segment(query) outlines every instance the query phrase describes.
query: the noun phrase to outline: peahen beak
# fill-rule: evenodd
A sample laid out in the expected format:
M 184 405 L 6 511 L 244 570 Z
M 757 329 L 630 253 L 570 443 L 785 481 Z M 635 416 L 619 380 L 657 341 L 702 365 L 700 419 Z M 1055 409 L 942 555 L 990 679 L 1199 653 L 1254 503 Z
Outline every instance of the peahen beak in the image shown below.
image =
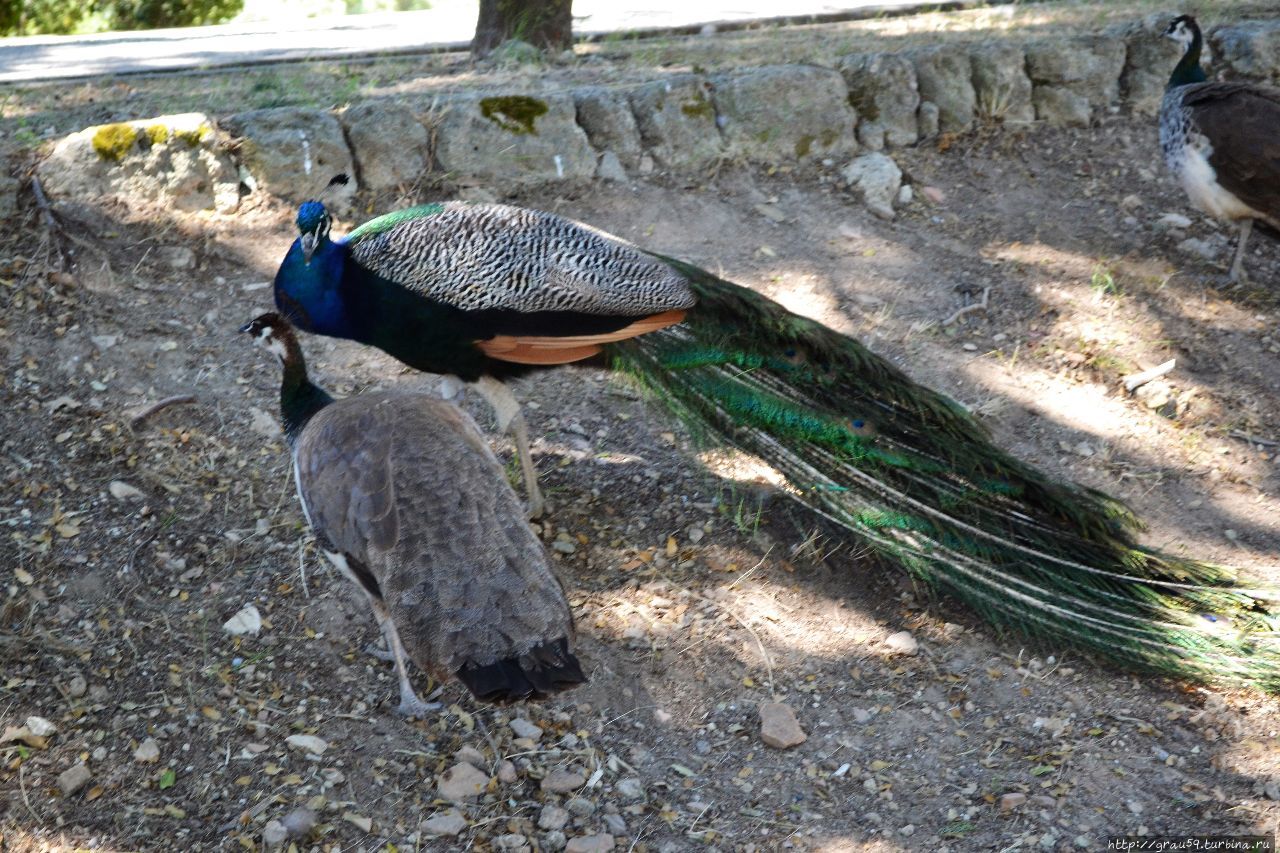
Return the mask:
M 301 244 L 304 256 L 304 263 L 309 263 L 318 243 L 318 237 L 313 233 L 306 233 L 301 236 Z

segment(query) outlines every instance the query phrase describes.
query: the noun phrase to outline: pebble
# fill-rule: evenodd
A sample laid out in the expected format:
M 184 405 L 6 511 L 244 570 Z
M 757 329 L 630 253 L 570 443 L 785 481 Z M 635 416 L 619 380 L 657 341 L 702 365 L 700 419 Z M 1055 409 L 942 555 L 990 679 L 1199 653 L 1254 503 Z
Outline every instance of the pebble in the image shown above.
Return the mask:
M 64 796 L 71 796 L 83 788 L 91 780 L 92 775 L 88 767 L 82 763 L 77 764 L 62 772 L 58 778 L 58 783 Z
M 108 486 L 108 490 L 112 497 L 121 501 L 143 500 L 144 496 L 143 492 L 134 486 L 124 481 L 116 480 L 110 482 Z
M 517 833 L 512 833 L 499 836 L 493 839 L 493 844 L 496 849 L 503 850 L 517 850 L 527 845 L 527 839 L 525 835 Z
M 581 797 L 574 797 L 566 802 L 565 807 L 568 811 L 577 816 L 585 818 L 591 816 L 596 810 L 596 804 L 589 800 Z
M 515 765 L 510 760 L 504 760 L 498 764 L 497 777 L 499 781 L 504 784 L 514 784 L 517 780 L 517 773 Z
M 618 781 L 614 787 L 615 792 L 620 796 L 632 800 L 637 800 L 645 798 L 645 789 L 640 779 L 635 777 L 628 777 Z
M 171 246 L 169 247 L 161 247 L 155 250 L 155 256 L 163 263 L 175 270 L 187 270 L 196 268 L 196 255 L 190 248 L 183 246 Z
M 921 189 L 921 194 L 933 204 L 940 204 L 944 202 L 945 198 L 945 193 L 939 188 L 931 186 L 926 186 Z
M 852 712 L 855 722 L 862 724 L 866 723 L 872 718 L 872 713 L 870 710 L 861 708 L 855 708 Z
M 68 684 L 68 695 L 72 698 L 81 698 L 87 693 L 87 680 L 81 675 L 77 675 L 72 677 Z
M 318 822 L 318 816 L 317 812 L 308 807 L 302 806 L 291 811 L 281 821 L 291 839 L 302 839 L 309 835 Z
M 569 817 L 567 810 L 552 804 L 543 807 L 538 819 L 538 827 L 545 830 L 557 830 L 562 828 L 567 824 Z
M 489 775 L 469 764 L 460 762 L 446 770 L 438 779 L 437 788 L 440 797 L 455 802 L 465 801 L 476 797 L 488 786 Z
M 260 613 L 254 604 L 248 604 L 223 624 L 223 630 L 234 636 L 248 634 L 257 635 L 261 629 L 262 623 Z
M 916 655 L 918 651 L 918 642 L 910 632 L 902 631 L 891 635 L 883 642 L 891 653 L 906 655 Z
M 1137 194 L 1131 194 L 1124 197 L 1120 203 L 1120 208 L 1127 213 L 1131 213 L 1137 209 L 1143 206 L 1143 201 Z
M 280 821 L 272 819 L 265 826 L 262 833 L 262 841 L 264 846 L 269 847 L 276 847 L 281 845 L 288 839 L 288 833 L 286 828 Z
M 970 342 L 967 342 L 962 345 L 962 348 L 966 351 L 971 351 L 969 352 L 977 351 L 978 348 L 977 345 Z
M 558 539 L 553 542 L 551 546 L 555 551 L 565 554 L 574 554 L 577 549 L 577 545 L 574 541 L 567 539 Z
M 542 845 L 544 849 L 555 851 L 562 850 L 566 844 L 566 837 L 563 831 L 555 830 L 547 833 L 543 836 Z
M 585 777 L 581 771 L 555 770 L 542 779 L 540 786 L 543 791 L 554 793 L 564 793 L 578 789 L 585 783 Z
M 898 194 L 897 203 L 900 206 L 904 206 L 908 205 L 913 201 L 914 195 L 912 187 L 905 183 L 900 189 Z
M 328 743 L 323 739 L 315 735 L 299 734 L 291 735 L 286 738 L 286 744 L 291 747 L 309 754 L 318 755 L 323 754 L 328 747 Z
M 153 738 L 146 738 L 134 752 L 134 760 L 141 763 L 153 763 L 159 760 L 160 752 L 158 742 Z
M 467 826 L 466 820 L 457 809 L 451 809 L 445 812 L 435 815 L 421 822 L 419 826 L 420 831 L 430 836 L 455 836 L 461 833 Z
M 1192 224 L 1190 219 L 1182 214 L 1174 213 L 1166 213 L 1159 218 L 1156 223 L 1156 227 L 1161 230 L 1174 229 L 1183 229 L 1188 228 Z
M 536 742 L 543 736 L 543 730 L 538 726 L 525 719 L 517 717 L 508 724 L 513 733 L 518 737 L 527 738 Z
M 1011 792 L 1005 794 L 1000 798 L 999 805 L 1000 810 L 1005 812 L 1010 811 L 1022 805 L 1026 802 L 1027 798 L 1026 794 L 1019 792 Z
M 481 770 L 485 769 L 487 763 L 483 754 L 473 746 L 468 744 L 463 746 L 454 753 L 455 761 L 466 763 Z
M 588 836 L 583 836 L 569 840 L 565 848 L 566 853 L 605 853 L 614 849 L 615 845 L 614 837 L 609 834 L 599 834 Z
M 57 726 L 52 722 L 42 717 L 33 715 L 27 717 L 25 721 L 25 727 L 33 734 L 39 737 L 47 737 L 57 733 Z
M 808 738 L 799 724 L 792 709 L 784 703 L 768 702 L 761 703 L 758 710 L 761 722 L 761 739 L 766 745 L 780 749 L 791 748 L 804 742 Z
M 1178 243 L 1177 248 L 1182 252 L 1189 255 L 1202 258 L 1206 260 L 1214 260 L 1218 255 L 1218 248 L 1207 241 L 1197 238 L 1188 238 Z
M 627 174 L 617 155 L 611 150 L 606 150 L 602 156 L 597 167 L 597 177 L 604 181 L 626 182 L 628 178 Z
M 604 814 L 603 821 L 610 832 L 616 836 L 627 834 L 627 825 L 625 820 L 621 815 L 615 814 Z

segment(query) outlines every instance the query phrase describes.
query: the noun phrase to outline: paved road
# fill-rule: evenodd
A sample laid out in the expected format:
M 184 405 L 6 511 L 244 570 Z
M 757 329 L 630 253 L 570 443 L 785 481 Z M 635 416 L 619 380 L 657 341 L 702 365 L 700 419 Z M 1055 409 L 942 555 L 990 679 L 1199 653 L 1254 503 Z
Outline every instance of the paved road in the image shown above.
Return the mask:
M 172 70 L 262 62 L 348 56 L 369 53 L 465 48 L 474 30 L 478 6 L 477 0 L 438 0 L 431 10 L 190 28 L 75 36 L 46 36 L 0 39 L 0 83 Z M 913 0 L 653 0 L 574 0 L 575 33 L 585 35 L 797 16 L 873 15 L 881 12 L 939 5 Z

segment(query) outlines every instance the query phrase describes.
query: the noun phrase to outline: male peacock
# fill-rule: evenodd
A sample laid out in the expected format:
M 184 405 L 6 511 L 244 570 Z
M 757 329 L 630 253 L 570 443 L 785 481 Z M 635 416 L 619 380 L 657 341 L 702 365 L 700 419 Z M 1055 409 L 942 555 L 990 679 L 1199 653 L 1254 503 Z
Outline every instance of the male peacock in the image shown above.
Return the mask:
M 1160 139 L 1167 165 L 1197 207 L 1221 221 L 1239 223 L 1240 237 L 1229 275 L 1231 282 L 1240 279 L 1245 249 L 1255 219 L 1280 230 L 1280 90 L 1241 82 L 1209 82 L 1199 63 L 1204 39 L 1194 17 L 1182 14 L 1172 20 L 1164 35 L 1183 45 L 1184 53 L 1171 74 L 1160 109 Z
M 259 316 L 241 328 L 278 357 L 283 368 L 280 400 L 282 423 L 292 454 L 301 508 L 331 563 L 367 595 L 398 671 L 401 714 L 420 717 L 437 706 L 419 699 L 408 680 L 406 656 L 440 680 L 455 676 L 480 700 L 496 702 L 541 698 L 587 680 L 568 645 L 574 631 L 569 607 L 543 547 L 524 520 L 518 499 L 475 423 L 455 405 L 425 394 L 391 393 L 367 394 L 336 401 L 309 380 L 301 350 L 289 325 L 275 313 Z
M 787 477 L 790 496 L 843 527 L 926 582 L 948 589 L 996 625 L 1100 653 L 1132 667 L 1201 679 L 1220 677 L 1280 687 L 1271 615 L 1228 569 L 1154 551 L 1135 542 L 1139 523 L 1122 503 L 1094 490 L 1055 482 L 995 447 L 980 424 L 952 400 L 923 387 L 854 340 L 692 265 L 650 252 L 557 216 L 497 205 L 450 202 L 409 209 L 373 220 L 339 241 L 331 240 L 322 206 L 312 201 L 299 211 L 301 233 L 275 278 L 277 304 L 306 329 L 374 344 L 408 364 L 468 378 L 511 375 L 513 353 L 546 352 L 542 365 L 586 357 L 602 345 L 616 368 L 641 378 L 705 436 L 757 455 Z M 618 340 L 648 323 L 647 333 Z

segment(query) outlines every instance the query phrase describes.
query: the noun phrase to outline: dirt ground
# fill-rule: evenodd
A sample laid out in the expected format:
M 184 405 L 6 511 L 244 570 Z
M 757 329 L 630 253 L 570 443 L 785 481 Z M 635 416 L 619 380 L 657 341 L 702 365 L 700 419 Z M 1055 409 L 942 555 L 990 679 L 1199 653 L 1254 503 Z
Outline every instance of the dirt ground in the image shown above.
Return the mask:
M 553 512 L 541 529 L 568 587 L 591 684 L 550 702 L 498 710 L 478 707 L 457 684 L 444 688 L 445 712 L 424 722 L 397 718 L 393 670 L 361 651 L 378 633 L 359 595 L 316 558 L 297 505 L 274 412 L 278 368 L 234 331 L 270 303 L 269 281 L 291 238 L 291 209 L 261 202 L 233 217 L 187 217 L 138 208 L 81 209 L 71 231 L 73 273 L 47 275 L 51 244 L 34 211 L 0 245 L 0 352 L 8 369 L 0 403 L 4 595 L 0 624 L 0 726 L 40 716 L 57 728 L 43 741 L 0 745 L 0 849 L 258 850 L 267 823 L 309 806 L 318 822 L 298 850 L 429 850 L 606 849 L 602 833 L 620 850 L 1104 850 L 1108 833 L 1275 833 L 1280 814 L 1280 704 L 1270 696 L 1135 678 L 1055 646 L 996 635 L 963 610 L 912 585 L 767 487 L 736 483 L 719 457 L 700 454 L 662 408 L 597 369 L 564 369 L 519 382 Z M 1280 580 L 1280 275 L 1280 244 L 1256 235 L 1247 264 L 1256 285 L 1225 287 L 1232 235 L 1194 213 L 1160 170 L 1153 120 L 1115 116 L 1091 131 L 977 134 L 896 154 L 916 193 L 895 223 L 877 221 L 825 171 L 797 174 L 731 166 L 699 182 L 655 181 L 570 194 L 528 193 L 507 200 L 570 215 L 751 286 L 862 339 L 915 377 L 977 410 L 1004 444 L 1038 466 L 1127 498 L 1151 524 L 1149 540 Z M 306 338 L 313 373 L 334 393 L 434 385 L 370 349 Z M 437 798 L 436 778 L 461 760 L 494 777 L 456 836 L 432 836 L 451 806 Z M 773 698 L 793 707 L 808 741 L 784 752 L 761 743 L 756 705 Z M 1135 397 L 1122 393 L 1118 377 L 1176 358 L 1176 370 Z M 221 626 L 250 602 L 264 617 L 260 635 L 232 637 Z M 940 322 L 989 288 L 988 307 L 945 327 Z M 58 775 L 83 762 L 92 778 L 65 796 Z M 884 640 L 906 630 L 920 643 L 916 656 L 896 655 Z M 1218 250 L 1218 266 L 1177 248 L 1191 236 Z M 319 756 L 288 746 L 289 735 L 314 734 L 328 745 Z M 133 424 L 134 415 L 173 394 L 194 396 Z M 541 727 L 537 737 L 516 740 L 514 716 Z M 581 774 L 572 791 L 549 791 L 565 770 Z M 1157 225 L 1168 211 L 1191 218 L 1186 228 Z

